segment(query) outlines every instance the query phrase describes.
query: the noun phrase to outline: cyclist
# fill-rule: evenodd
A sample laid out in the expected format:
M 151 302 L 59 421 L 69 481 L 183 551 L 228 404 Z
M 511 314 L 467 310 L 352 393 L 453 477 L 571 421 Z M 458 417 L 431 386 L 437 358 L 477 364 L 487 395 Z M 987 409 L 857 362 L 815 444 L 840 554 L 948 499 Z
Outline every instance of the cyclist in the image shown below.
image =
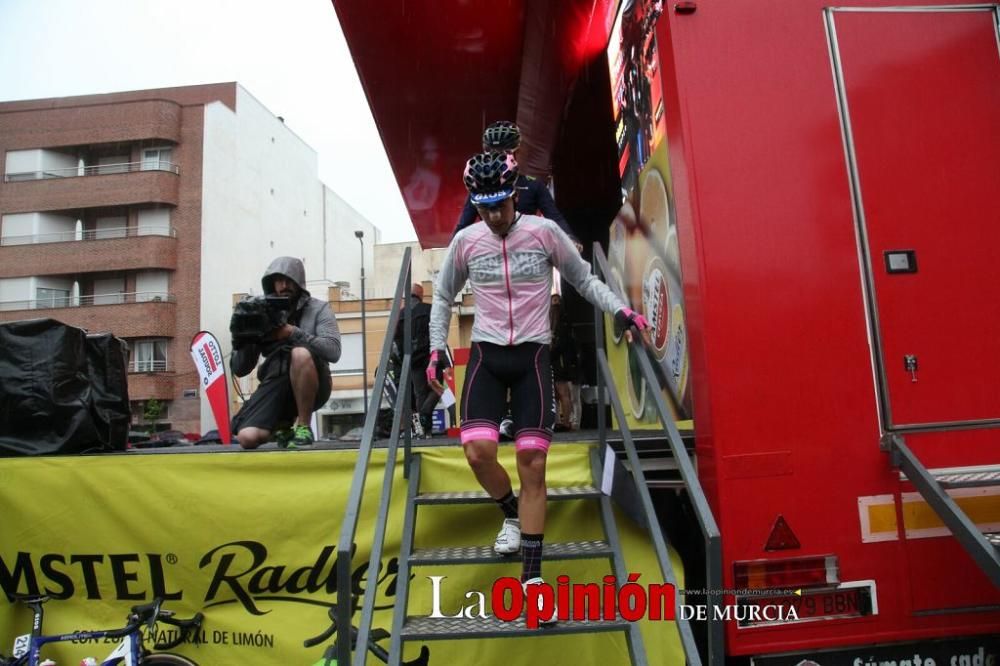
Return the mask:
M 482 220 L 458 232 L 450 243 L 434 291 L 430 328 L 431 350 L 427 373 L 429 383 L 436 383 L 438 365 L 446 363 L 444 352 L 454 296 L 470 281 L 476 304 L 470 357 L 463 393 L 461 439 L 467 459 L 479 483 L 500 507 L 506 517 L 493 546 L 498 555 L 523 551 L 522 584 L 540 582 L 546 502 L 545 465 L 555 420 L 552 375 L 549 363 L 550 324 L 549 313 L 553 266 L 585 298 L 607 312 L 613 312 L 618 326 L 646 330 L 647 320 L 630 308 L 591 272 L 568 236 L 552 220 L 516 211 L 518 169 L 512 154 L 485 152 L 468 159 L 464 174 L 465 184 Z M 515 442 L 520 494 L 515 498 L 508 473 L 497 461 L 499 418 L 509 389 L 516 423 Z
M 556 222 L 570 238 L 578 251 L 582 253 L 583 247 L 571 231 L 565 219 L 556 206 L 549 191 L 543 182 L 522 173 L 518 175 L 515 184 L 516 195 L 515 206 L 518 212 L 529 214 L 539 213 L 543 216 Z M 482 138 L 483 151 L 509 153 L 516 161 L 521 141 L 521 134 L 517 125 L 510 121 L 497 121 L 487 127 Z M 479 220 L 479 214 L 471 199 L 471 194 L 467 199 L 455 229 L 455 234 Z M 500 436 L 503 441 L 513 440 L 513 429 L 514 425 L 508 400 L 500 426 Z

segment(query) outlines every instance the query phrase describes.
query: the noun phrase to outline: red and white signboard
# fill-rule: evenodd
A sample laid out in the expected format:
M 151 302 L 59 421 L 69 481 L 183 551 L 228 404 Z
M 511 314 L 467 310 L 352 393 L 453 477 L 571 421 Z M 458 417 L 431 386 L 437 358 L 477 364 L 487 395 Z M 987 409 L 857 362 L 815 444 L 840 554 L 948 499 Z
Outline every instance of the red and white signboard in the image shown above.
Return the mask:
M 202 330 L 194 336 L 191 346 L 191 353 L 199 374 L 202 389 L 209 402 L 221 440 L 226 445 L 231 443 L 228 390 L 224 363 L 220 345 L 214 335 Z

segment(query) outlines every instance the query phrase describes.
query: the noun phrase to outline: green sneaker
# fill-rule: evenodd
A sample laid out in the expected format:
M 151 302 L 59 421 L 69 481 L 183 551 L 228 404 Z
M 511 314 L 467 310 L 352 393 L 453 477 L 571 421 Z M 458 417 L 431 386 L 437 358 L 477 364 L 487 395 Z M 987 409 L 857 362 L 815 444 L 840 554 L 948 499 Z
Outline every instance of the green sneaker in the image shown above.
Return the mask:
M 289 444 L 293 439 L 295 435 L 292 428 L 280 428 L 273 433 L 274 440 L 279 448 L 287 448 Z
M 287 444 L 287 448 L 294 449 L 302 447 L 311 446 L 314 444 L 314 436 L 311 428 L 307 425 L 298 425 L 294 427 L 294 436 Z
M 287 449 L 289 444 L 295 436 L 295 431 L 290 428 L 279 428 L 274 431 L 274 440 L 279 449 Z

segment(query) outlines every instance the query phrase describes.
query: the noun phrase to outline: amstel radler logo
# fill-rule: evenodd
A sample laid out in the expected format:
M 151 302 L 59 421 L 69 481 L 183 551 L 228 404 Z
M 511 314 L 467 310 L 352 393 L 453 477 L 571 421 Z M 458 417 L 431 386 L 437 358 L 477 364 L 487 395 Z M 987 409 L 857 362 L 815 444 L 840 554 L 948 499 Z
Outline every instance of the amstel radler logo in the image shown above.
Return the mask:
M 44 594 L 57 599 L 79 597 L 91 600 L 112 598 L 121 601 L 140 601 L 159 597 L 166 601 L 190 598 L 190 592 L 171 579 L 170 568 L 180 563 L 173 553 L 81 553 L 75 554 L 22 552 L 10 557 L 0 557 L 0 590 L 9 597 L 15 594 Z M 331 595 L 337 591 L 335 564 L 336 546 L 324 546 L 312 564 L 295 568 L 272 561 L 264 543 L 247 540 L 227 543 L 211 549 L 200 558 L 197 567 L 207 574 L 200 579 L 208 581 L 204 594 L 199 596 L 204 608 L 238 602 L 249 614 L 262 615 L 270 612 L 260 607 L 260 600 L 316 604 L 317 600 L 306 595 Z M 382 596 L 394 597 L 399 562 L 393 557 L 378 571 L 376 583 Z M 357 586 L 368 577 L 367 561 L 352 572 L 352 586 Z M 392 608 L 392 603 L 375 608 Z

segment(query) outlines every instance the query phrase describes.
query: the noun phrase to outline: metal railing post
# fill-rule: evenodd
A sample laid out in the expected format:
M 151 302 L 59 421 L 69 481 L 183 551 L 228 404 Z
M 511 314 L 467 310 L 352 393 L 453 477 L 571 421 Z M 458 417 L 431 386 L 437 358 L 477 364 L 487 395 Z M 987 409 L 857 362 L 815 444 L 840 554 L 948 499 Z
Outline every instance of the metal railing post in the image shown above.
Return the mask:
M 403 424 L 404 430 L 404 478 L 408 479 L 410 471 L 412 436 L 412 414 L 410 393 L 406 392 L 403 412 L 406 418 Z M 412 320 L 413 312 L 412 295 L 407 295 L 405 300 L 404 335 L 404 347 L 403 354 L 405 359 L 412 359 Z M 405 275 L 405 284 L 407 289 L 411 289 L 412 267 L 408 261 L 404 269 Z M 406 373 L 408 378 L 410 373 Z

